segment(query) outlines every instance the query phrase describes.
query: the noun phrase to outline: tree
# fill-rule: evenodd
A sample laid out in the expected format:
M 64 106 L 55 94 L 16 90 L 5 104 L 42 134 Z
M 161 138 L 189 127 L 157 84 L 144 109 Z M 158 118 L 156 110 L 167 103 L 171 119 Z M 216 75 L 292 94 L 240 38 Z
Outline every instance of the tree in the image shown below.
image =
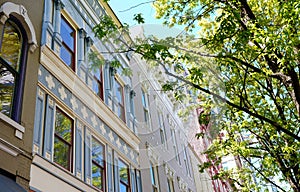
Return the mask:
M 300 23 L 299 19 L 300 1 L 272 0 L 181 0 L 174 1 L 155 0 L 153 4 L 157 12 L 157 17 L 165 20 L 164 24 L 170 27 L 179 25 L 184 26 L 186 32 L 175 38 L 158 39 L 154 37 L 150 37 L 143 39 L 137 39 L 134 43 L 123 38 L 128 31 L 128 26 L 118 27 L 106 17 L 94 29 L 95 34 L 103 40 L 113 37 L 120 46 L 119 52 L 134 52 L 139 54 L 153 65 L 162 67 L 167 75 L 174 78 L 164 83 L 163 88 L 174 93 L 176 98 L 181 99 L 180 95 L 187 89 L 198 95 L 201 106 L 208 112 L 215 110 L 214 121 L 210 126 L 216 126 L 226 132 L 223 138 L 217 137 L 205 153 L 212 161 L 204 163 L 201 167 L 203 169 L 216 164 L 220 164 L 222 157 L 231 154 L 241 158 L 244 163 L 243 168 L 232 170 L 223 170 L 214 177 L 231 181 L 233 188 L 243 191 L 262 190 L 265 186 L 270 184 L 282 191 L 300 191 L 300 118 L 300 69 L 299 52 L 300 46 L 299 31 Z M 138 21 L 144 21 L 139 17 L 134 17 Z

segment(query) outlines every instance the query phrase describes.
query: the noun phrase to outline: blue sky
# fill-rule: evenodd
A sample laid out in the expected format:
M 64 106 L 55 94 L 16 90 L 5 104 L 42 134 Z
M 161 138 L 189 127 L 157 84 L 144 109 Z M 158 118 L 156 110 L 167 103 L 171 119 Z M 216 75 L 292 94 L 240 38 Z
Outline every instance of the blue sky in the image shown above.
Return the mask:
M 122 23 L 126 23 L 130 26 L 136 25 L 137 23 L 133 20 L 134 14 L 138 13 L 142 13 L 143 16 L 145 20 L 145 23 L 150 24 L 161 24 L 160 20 L 155 19 L 155 11 L 152 7 L 151 3 L 147 0 L 129 0 L 125 1 L 117 0 L 110 0 L 109 3 L 115 13 L 119 18 Z M 149 3 L 144 3 L 147 2 Z M 140 4 L 143 3 L 145 4 Z
M 137 25 L 137 22 L 133 20 L 134 14 L 141 13 L 142 13 L 143 18 L 145 19 L 145 23 L 143 25 L 145 35 L 153 35 L 160 38 L 165 38 L 169 36 L 176 36 L 182 32 L 182 29 L 175 27 L 171 28 L 171 29 L 162 25 L 162 20 L 155 19 L 155 11 L 153 7 L 152 8 L 152 3 L 148 0 L 129 0 L 125 1 L 117 0 L 109 0 L 109 3 L 111 7 L 122 23 L 127 23 L 131 27 Z

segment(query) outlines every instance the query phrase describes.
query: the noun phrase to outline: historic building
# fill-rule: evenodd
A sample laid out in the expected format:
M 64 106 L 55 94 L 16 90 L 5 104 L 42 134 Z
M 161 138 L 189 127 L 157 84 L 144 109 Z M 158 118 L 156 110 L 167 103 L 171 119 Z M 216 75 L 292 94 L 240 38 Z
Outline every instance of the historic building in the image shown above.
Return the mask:
M 96 39 L 92 29 L 99 22 L 99 18 L 103 15 L 113 15 L 109 7 L 105 4 L 101 5 L 98 1 L 56 0 L 45 0 L 40 51 L 40 65 L 38 71 L 38 80 L 35 109 L 35 119 L 33 139 L 33 158 L 31 168 L 30 188 L 34 191 L 81 191 L 123 191 L 136 190 L 141 187 L 139 164 L 139 146 L 140 140 L 136 131 L 135 115 L 129 106 L 133 101 L 131 78 L 121 74 L 119 70 L 111 66 L 109 61 L 117 59 L 124 67 L 128 67 L 129 62 L 126 55 L 116 54 L 100 54 L 104 51 L 108 52 L 115 47 L 111 42 L 103 43 Z M 100 64 L 103 59 L 106 63 Z
M 157 74 L 136 54 L 116 53 L 113 38 L 103 42 L 95 37 L 93 27 L 100 22 L 100 18 L 105 15 L 112 17 L 115 23 L 122 25 L 108 4 L 97 0 L 46 0 L 42 1 L 26 0 L 12 0 L 12 2 L 0 1 L 0 29 L 3 34 L 0 38 L 1 85 L 0 90 L 0 123 L 1 127 L 0 138 L 0 187 L 9 181 L 12 186 L 22 190 L 55 192 L 60 191 L 71 191 L 148 192 L 195 192 L 204 189 L 199 183 L 206 183 L 205 188 L 211 190 L 211 184 L 197 171 L 197 165 L 200 161 L 190 144 L 185 126 L 176 114 L 176 102 L 169 96 L 161 92 Z M 126 68 L 132 69 L 132 75 L 128 76 L 121 72 Z M 122 66 L 117 68 L 113 64 L 116 60 Z
M 42 11 L 38 8 L 42 5 L 42 1 L 38 7 L 34 0 L 16 1 L 12 2 L 0 1 L 0 80 L 0 170 L 0 191 L 6 190 L 9 191 L 27 191 L 29 187 L 32 144 L 32 140 L 34 117 L 35 95 L 37 82 L 37 74 L 39 54 L 38 46 L 38 42 L 40 38 L 39 32 L 41 28 L 42 18 Z

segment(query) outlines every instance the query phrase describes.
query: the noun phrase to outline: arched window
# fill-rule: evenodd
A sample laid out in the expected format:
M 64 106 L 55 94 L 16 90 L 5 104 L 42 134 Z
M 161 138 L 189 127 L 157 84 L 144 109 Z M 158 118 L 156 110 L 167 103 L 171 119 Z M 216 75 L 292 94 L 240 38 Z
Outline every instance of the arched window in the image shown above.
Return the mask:
M 20 114 L 22 99 L 22 93 L 24 81 L 25 66 L 26 62 L 27 44 L 27 39 L 24 31 L 21 27 L 22 25 L 18 22 L 19 21 L 12 16 L 8 19 L 7 19 L 2 28 L 0 39 L 0 111 L 4 114 L 12 118 L 13 120 L 18 121 L 20 120 Z

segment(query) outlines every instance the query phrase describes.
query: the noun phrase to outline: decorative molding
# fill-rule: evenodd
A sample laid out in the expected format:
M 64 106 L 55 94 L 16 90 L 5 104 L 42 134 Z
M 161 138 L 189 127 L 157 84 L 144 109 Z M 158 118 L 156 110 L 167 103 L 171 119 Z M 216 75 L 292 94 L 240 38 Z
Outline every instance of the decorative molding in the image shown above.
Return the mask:
M 61 0 L 54 0 L 55 4 L 56 10 L 60 10 L 59 11 L 63 9 L 64 9 L 65 6 Z
M 171 179 L 173 180 L 175 175 L 175 173 L 174 169 L 172 169 L 165 161 L 163 164 L 165 171 L 166 176 Z
M 87 34 L 87 32 L 82 28 L 81 28 L 78 30 L 79 34 L 79 38 L 85 38 Z
M 24 138 L 23 137 L 23 133 L 25 132 L 25 128 L 21 125 L 16 122 L 7 116 L 0 112 L 0 120 L 1 120 L 6 123 L 15 128 L 16 132 L 15 131 L 15 136 L 20 139 Z
M 13 156 L 17 156 L 18 154 L 23 153 L 23 151 L 17 147 L 12 144 L 1 138 L 0 139 L 0 149 L 4 151 Z
M 94 42 L 91 37 L 87 36 L 89 37 L 86 37 L 86 41 L 87 45 L 88 48 L 93 47 L 91 46 L 95 43 Z
M 178 186 L 181 192 L 187 192 L 187 183 L 184 182 L 182 178 L 178 177 L 177 176 Z
M 41 61 L 43 65 L 40 66 L 40 70 L 43 75 L 39 75 L 39 82 L 46 91 L 49 92 L 58 99 L 65 105 L 71 109 L 77 117 L 78 117 L 87 125 L 105 138 L 108 144 L 112 145 L 122 153 L 130 160 L 134 163 L 138 165 L 138 145 L 140 141 L 136 135 L 132 132 L 130 130 L 124 123 L 118 123 L 118 120 L 108 107 L 96 97 L 94 97 L 92 91 L 80 80 L 78 76 L 71 72 L 65 71 L 64 64 L 59 62 L 58 63 L 52 62 L 51 53 L 47 46 L 43 46 L 47 51 L 47 56 L 45 50 L 42 49 Z M 66 94 L 66 98 L 62 99 L 58 89 L 64 86 L 64 91 Z M 118 137 L 122 147 L 117 147 L 116 140 Z M 50 73 L 51 71 L 63 80 L 59 80 Z M 133 150 L 134 158 L 131 157 L 130 152 Z M 109 119 L 114 119 L 117 121 L 109 121 Z M 57 55 L 53 54 L 54 60 Z M 75 82 L 77 86 L 72 86 Z M 60 64 L 63 66 L 55 67 Z M 104 123 L 102 119 L 107 120 Z M 72 76 L 72 80 L 68 78 Z M 124 144 L 127 147 L 124 149 Z M 43 66 L 44 64 L 47 68 L 47 69 Z M 49 67 L 50 71 L 47 71 Z
M 15 3 L 9 2 L 5 2 L 0 8 L 0 13 L 2 14 L 0 18 L 0 22 L 4 25 L 6 21 L 10 16 L 11 15 L 13 15 L 17 17 L 23 25 L 27 34 L 28 38 L 28 43 L 30 46 L 30 48 L 29 48 L 31 52 L 34 52 L 38 46 L 37 43 L 35 31 L 32 23 L 28 16 L 27 11 L 23 5 L 13 4 Z
M 147 142 L 146 141 L 146 145 L 145 143 L 147 150 L 147 154 L 149 158 L 150 161 L 154 164 L 158 164 L 159 160 L 159 156 L 154 150 L 152 146 Z

